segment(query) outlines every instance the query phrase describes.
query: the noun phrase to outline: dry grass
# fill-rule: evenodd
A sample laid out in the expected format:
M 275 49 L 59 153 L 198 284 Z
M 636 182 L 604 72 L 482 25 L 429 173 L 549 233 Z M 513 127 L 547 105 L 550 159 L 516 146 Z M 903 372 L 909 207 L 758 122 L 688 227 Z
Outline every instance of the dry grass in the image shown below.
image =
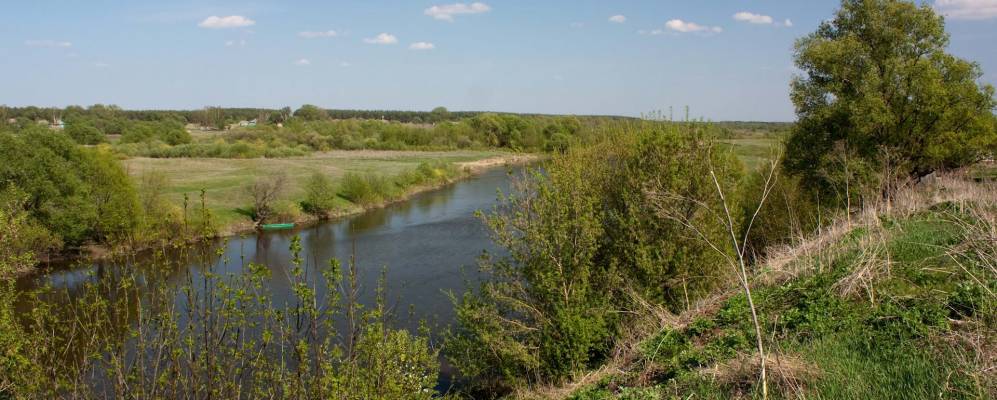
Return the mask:
M 978 321 L 968 320 L 956 325 L 949 331 L 943 334 L 940 338 L 941 343 L 954 351 L 945 353 L 952 356 L 960 357 L 958 363 L 967 367 L 965 373 L 969 374 L 979 383 L 981 388 L 991 396 L 997 396 L 997 332 Z
M 870 303 L 875 303 L 875 283 L 890 275 L 891 263 L 887 249 L 885 231 L 878 229 L 861 240 L 858 246 L 859 255 L 851 271 L 832 286 L 839 296 L 853 298 L 861 293 L 867 297 Z
M 855 283 L 868 282 L 874 275 L 889 271 L 889 260 L 877 260 L 875 256 L 881 253 L 874 248 L 881 245 L 882 237 L 875 237 L 881 230 L 881 216 L 905 218 L 941 203 L 952 203 L 965 212 L 979 206 L 997 204 L 997 184 L 975 182 L 968 178 L 964 172 L 953 172 L 930 177 L 919 183 L 906 184 L 891 198 L 869 205 L 864 209 L 854 212 L 851 218 L 837 218 L 835 222 L 808 237 L 800 237 L 792 244 L 779 246 L 768 250 L 766 258 L 760 263 L 762 270 L 756 278 L 757 283 L 771 285 L 790 281 L 806 273 L 820 272 L 826 261 L 837 255 L 829 251 L 845 236 L 857 228 L 866 228 L 874 238 L 860 244 L 867 253 L 864 257 L 869 264 L 857 271 L 856 282 L 845 283 L 846 292 L 854 288 Z M 989 228 L 982 228 L 981 237 L 997 234 L 997 230 L 992 222 Z M 997 245 L 994 240 L 975 240 L 980 244 L 993 246 L 993 251 L 997 252 Z M 997 273 L 997 264 L 991 269 Z M 991 214 L 989 221 L 994 221 Z
M 776 285 L 810 274 L 819 273 L 844 251 L 858 250 L 857 266 L 833 286 L 837 294 L 846 297 L 865 297 L 871 302 L 876 302 L 875 283 L 891 276 L 892 263 L 887 250 L 888 235 L 879 218 L 884 215 L 905 218 L 938 204 L 950 202 L 970 216 L 962 223 L 967 234 L 962 248 L 955 257 L 973 253 L 991 273 L 997 274 L 997 188 L 993 183 L 973 182 L 957 172 L 938 176 L 915 185 L 907 185 L 888 201 L 884 201 L 853 213 L 851 218 L 832 218 L 835 222 L 810 236 L 798 238 L 795 244 L 769 250 L 767 258 L 760 264 L 762 268 L 753 279 L 753 285 Z M 627 379 L 626 384 L 638 387 L 654 378 L 659 367 L 641 357 L 639 346 L 642 342 L 664 330 L 682 330 L 698 317 L 715 314 L 724 301 L 737 294 L 736 282 L 731 282 L 726 290 L 695 302 L 685 312 L 675 314 L 630 292 L 633 309 L 626 312 L 637 316 L 636 321 L 626 326 L 617 341 L 611 358 L 603 367 L 577 376 L 568 383 L 527 389 L 515 393 L 514 398 L 531 399 L 560 399 L 612 376 Z M 951 346 L 969 350 L 958 353 L 976 357 L 965 364 L 979 366 L 972 372 L 992 394 L 997 392 L 997 335 L 967 326 L 944 338 Z M 796 356 L 777 352 L 765 355 L 769 382 L 779 388 L 779 392 L 803 398 L 808 384 L 814 383 L 822 374 L 817 367 Z M 733 388 L 732 394 L 750 397 L 750 389 L 758 383 L 760 363 L 758 354 L 742 356 L 700 371 L 719 383 Z M 858 227 L 868 231 L 852 246 L 841 246 L 841 241 Z
M 778 388 L 780 392 L 786 394 L 793 393 L 798 398 L 804 398 L 804 394 L 807 384 L 812 382 L 820 376 L 820 370 L 814 365 L 809 363 L 798 357 L 788 354 L 773 353 L 766 356 L 766 366 L 770 382 Z M 736 397 L 743 397 L 750 396 L 750 389 L 758 383 L 761 361 L 757 354 L 742 355 L 728 361 L 699 371 L 712 378 L 715 382 L 733 389 L 732 395 Z

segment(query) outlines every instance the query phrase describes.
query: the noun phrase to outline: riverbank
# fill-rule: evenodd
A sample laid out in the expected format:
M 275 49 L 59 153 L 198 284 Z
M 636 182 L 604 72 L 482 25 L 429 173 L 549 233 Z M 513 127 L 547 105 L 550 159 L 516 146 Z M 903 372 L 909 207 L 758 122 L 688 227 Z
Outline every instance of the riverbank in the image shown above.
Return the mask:
M 458 162 L 455 163 L 461 172 L 459 175 L 445 181 L 432 184 L 419 185 L 408 188 L 398 197 L 388 200 L 375 203 L 361 205 L 352 203 L 331 212 L 324 216 L 319 216 L 303 213 L 293 219 L 279 222 L 284 223 L 294 223 L 296 228 L 306 227 L 316 223 L 341 219 L 409 200 L 414 196 L 422 193 L 439 189 L 496 168 L 508 166 L 528 164 L 540 160 L 542 156 L 535 154 L 523 154 L 509 153 L 478 160 Z M 255 224 L 251 221 L 240 221 L 220 229 L 218 237 L 228 237 L 255 232 Z M 369 152 L 374 154 L 391 152 Z
M 279 222 L 294 222 L 297 229 L 323 222 L 339 220 L 408 200 L 419 194 L 439 189 L 496 168 L 515 165 L 524 165 L 540 160 L 542 155 L 498 152 L 416 152 L 394 151 L 335 151 L 311 157 L 296 159 L 264 160 L 218 160 L 190 159 L 183 168 L 176 167 L 176 159 L 167 160 L 149 159 L 132 159 L 124 161 L 130 173 L 137 178 L 154 166 L 168 163 L 174 167 L 165 170 L 169 175 L 189 174 L 172 189 L 175 195 L 178 189 L 189 188 L 192 182 L 213 183 L 207 176 L 220 182 L 231 183 L 233 174 L 243 175 L 243 171 L 233 171 L 231 164 L 237 163 L 247 165 L 270 161 L 270 168 L 277 168 L 272 164 L 278 164 L 293 173 L 303 176 L 317 168 L 338 177 L 349 171 L 368 171 L 373 167 L 381 167 L 385 173 L 398 173 L 413 168 L 425 159 L 459 160 L 451 161 L 461 172 L 458 176 L 432 184 L 419 185 L 408 188 L 400 195 L 387 201 L 360 205 L 343 200 L 340 207 L 323 217 L 302 213 L 293 219 Z M 145 243 L 141 245 L 119 245 L 111 247 L 103 245 L 89 245 L 59 254 L 40 257 L 39 263 L 34 267 L 14 271 L 14 276 L 24 276 L 38 271 L 37 265 L 78 261 L 97 261 L 137 253 L 165 245 L 178 245 L 194 243 L 208 239 L 224 238 L 256 232 L 254 223 L 244 216 L 239 215 L 240 219 L 224 218 L 218 227 L 217 234 L 211 237 L 196 237 L 172 243 Z M 227 188 L 215 183 L 208 193 L 214 194 Z M 209 205 L 209 209 L 217 214 L 219 207 L 218 203 Z M 214 165 L 216 169 L 203 169 L 210 164 Z M 189 171 L 200 170 L 196 175 Z

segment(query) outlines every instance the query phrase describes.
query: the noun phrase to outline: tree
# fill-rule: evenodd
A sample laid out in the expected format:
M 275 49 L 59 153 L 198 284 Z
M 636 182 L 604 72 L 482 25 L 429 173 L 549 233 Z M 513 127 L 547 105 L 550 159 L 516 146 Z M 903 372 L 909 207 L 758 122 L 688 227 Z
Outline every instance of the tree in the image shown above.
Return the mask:
M 332 181 L 327 175 L 315 171 L 305 183 L 305 197 L 301 204 L 304 211 L 320 217 L 326 216 L 335 206 L 335 202 L 337 194 Z
M 443 107 L 436 107 L 430 112 L 429 121 L 433 123 L 443 122 L 450 119 L 451 115 L 447 108 Z
M 882 154 L 892 154 L 902 175 L 920 177 L 938 169 L 962 166 L 975 161 L 993 149 L 995 141 L 993 109 L 995 105 L 993 87 L 976 83 L 982 74 L 979 66 L 946 53 L 949 38 L 944 29 L 944 21 L 927 4 L 920 6 L 900 0 L 845 0 L 834 19 L 821 24 L 817 31 L 796 42 L 795 61 L 804 74 L 793 80 L 791 97 L 799 120 L 788 141 L 785 164 L 787 171 L 815 183 L 825 194 L 844 191 L 842 177 L 852 180 L 855 170 L 881 171 Z
M 92 124 L 87 121 L 79 120 L 74 120 L 69 123 L 64 132 L 71 137 L 75 141 L 80 144 L 87 145 L 93 145 L 105 142 L 106 140 L 105 135 L 97 128 Z
M 306 121 L 312 121 L 323 120 L 328 119 L 328 115 L 326 111 L 314 105 L 306 104 L 294 112 L 294 116 L 302 119 Z
M 252 209 L 254 220 L 258 225 L 265 223 L 274 213 L 273 206 L 283 191 L 286 185 L 286 175 L 280 173 L 276 173 L 268 176 L 259 178 L 252 183 L 247 189 L 253 200 L 253 209 Z

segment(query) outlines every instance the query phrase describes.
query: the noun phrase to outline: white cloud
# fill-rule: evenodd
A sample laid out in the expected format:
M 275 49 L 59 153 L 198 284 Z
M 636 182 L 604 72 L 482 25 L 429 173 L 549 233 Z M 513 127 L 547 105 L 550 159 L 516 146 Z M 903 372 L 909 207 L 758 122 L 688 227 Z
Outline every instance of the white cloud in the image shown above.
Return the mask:
M 427 42 L 415 42 L 415 43 L 410 44 L 409 49 L 414 50 L 431 50 L 435 49 L 435 45 L 433 43 Z
M 454 19 L 454 16 L 465 14 L 477 14 L 489 12 L 492 8 L 485 3 L 477 2 L 469 4 L 459 3 L 443 5 L 435 5 L 424 10 L 424 14 L 439 20 L 450 21 L 451 23 Z
M 584 23 L 580 22 L 571 22 L 569 26 L 576 29 L 585 27 L 584 26 Z
M 298 33 L 298 36 L 304 38 L 308 39 L 319 38 L 326 38 L 337 37 L 338 33 L 334 30 L 328 30 L 326 31 L 303 31 Z
M 353 64 L 350 63 L 345 61 L 341 61 L 339 65 L 344 68 L 349 67 Z
M 391 34 L 387 33 L 379 33 L 376 37 L 372 38 L 365 38 L 363 42 L 370 44 L 391 45 L 399 43 L 397 37 Z
M 936 0 L 933 7 L 940 13 L 949 18 L 954 19 L 977 20 L 988 19 L 997 17 L 997 0 Z
M 614 15 L 610 17 L 609 16 L 608 21 L 615 23 L 623 23 L 627 21 L 627 18 L 623 15 Z
M 771 16 L 753 13 L 751 12 L 743 11 L 737 13 L 733 15 L 733 19 L 739 21 L 744 22 L 748 22 L 754 24 L 772 24 L 774 21 Z
M 200 22 L 198 26 L 211 29 L 238 28 L 251 26 L 255 25 L 256 21 L 243 16 L 235 15 L 231 16 L 220 17 L 216 16 L 211 16 Z
M 784 26 L 787 27 L 793 27 L 794 24 L 793 23 L 790 19 L 787 18 L 783 23 Z
M 311 65 L 311 61 L 309 59 L 305 58 L 298 59 L 300 60 L 295 61 L 295 65 L 302 66 L 307 66 Z
M 27 40 L 24 45 L 31 47 L 39 47 L 62 48 L 67 48 L 72 47 L 72 43 L 67 41 L 47 40 Z
M 247 43 L 246 39 L 242 39 L 237 41 L 235 40 L 229 40 L 225 42 L 225 46 L 228 47 L 234 47 L 236 46 L 241 47 L 245 47 Z
M 700 25 L 693 22 L 689 22 L 678 19 L 673 19 L 666 22 L 665 27 L 671 30 L 683 33 L 694 33 L 698 32 L 705 33 L 719 33 L 724 30 L 720 27 L 715 26 L 713 27 Z M 655 34 L 653 30 L 651 34 Z

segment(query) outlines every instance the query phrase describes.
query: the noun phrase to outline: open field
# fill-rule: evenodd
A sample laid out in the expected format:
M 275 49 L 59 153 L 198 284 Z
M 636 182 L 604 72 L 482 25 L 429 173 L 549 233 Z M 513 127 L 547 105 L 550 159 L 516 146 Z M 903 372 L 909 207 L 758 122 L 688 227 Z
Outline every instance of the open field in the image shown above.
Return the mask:
M 395 175 L 416 168 L 420 163 L 437 161 L 464 163 L 512 155 L 512 153 L 497 151 L 460 151 L 438 152 L 398 151 L 331 151 L 303 157 L 272 159 L 261 158 L 243 159 L 174 158 L 170 159 L 140 158 L 127 159 L 123 163 L 129 174 L 138 180 L 143 174 L 154 171 L 165 175 L 170 183 L 166 192 L 169 200 L 176 205 L 182 205 L 184 193 L 189 195 L 192 208 L 197 207 L 200 189 L 206 189 L 206 205 L 218 219 L 220 225 L 223 229 L 239 222 L 245 222 L 249 219 L 237 211 L 250 205 L 250 198 L 245 188 L 257 177 L 277 173 L 285 173 L 289 178 L 284 200 L 298 200 L 301 196 L 301 183 L 314 172 L 321 172 L 331 177 L 335 183 L 348 172 L 374 172 L 387 175 Z M 340 199 L 345 207 L 351 204 L 345 200 Z
M 775 156 L 779 154 L 782 146 L 780 139 L 763 137 L 756 138 L 728 139 L 721 140 L 721 143 L 732 146 L 735 154 L 745 165 L 750 171 L 762 166 Z

